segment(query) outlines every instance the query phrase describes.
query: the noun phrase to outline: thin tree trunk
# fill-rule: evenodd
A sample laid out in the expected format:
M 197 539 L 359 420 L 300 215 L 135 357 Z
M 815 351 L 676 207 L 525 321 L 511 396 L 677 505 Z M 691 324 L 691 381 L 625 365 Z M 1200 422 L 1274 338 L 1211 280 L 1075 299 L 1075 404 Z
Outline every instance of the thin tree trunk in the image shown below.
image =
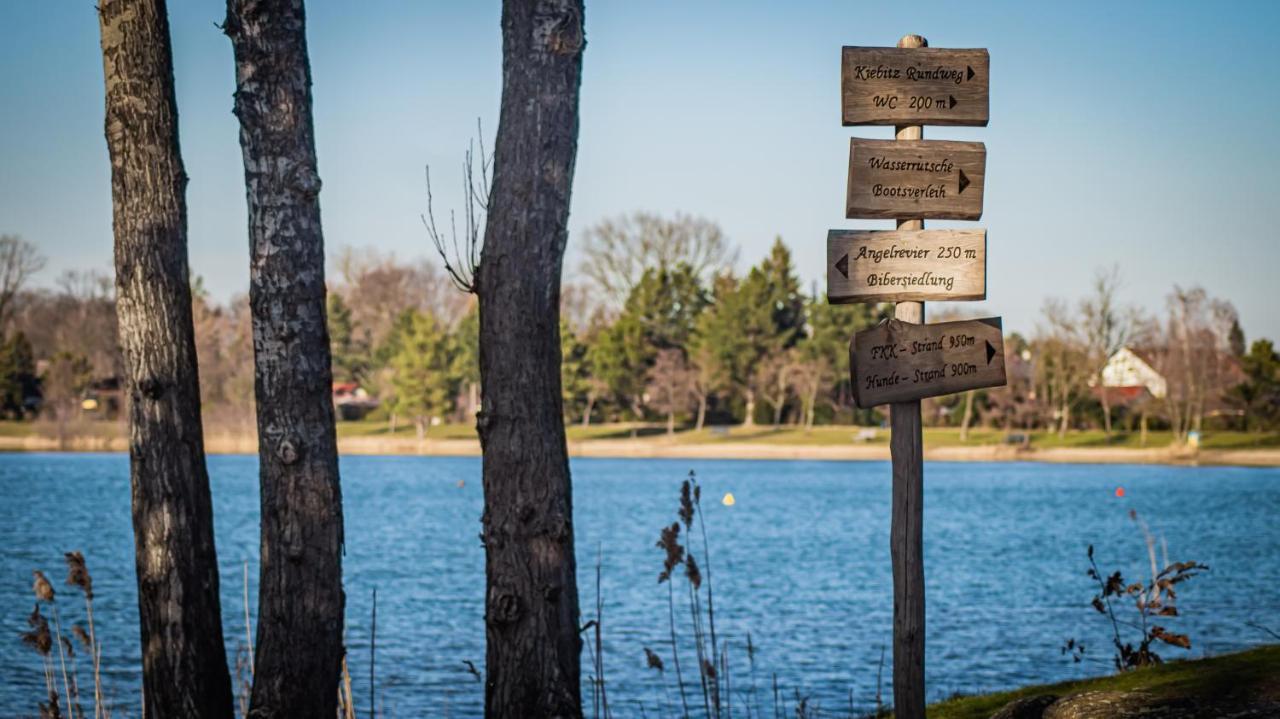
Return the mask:
M 485 706 L 488 719 L 536 717 L 581 717 L 579 606 L 576 586 L 571 485 L 562 410 L 560 321 L 560 285 L 578 132 L 578 104 L 584 36 L 582 0 L 506 0 L 502 6 L 503 90 L 494 159 L 494 176 L 477 284 L 480 313 L 480 367 L 484 392 L 477 424 L 483 452 L 484 542 L 486 553 L 486 663 Z
M 746 392 L 746 405 L 745 409 L 746 415 L 744 423 L 746 427 L 755 427 L 755 412 L 756 400 L 754 390 L 748 388 Z
M 674 411 L 668 411 L 667 416 L 667 433 L 669 437 L 674 435 Z
M 583 414 L 581 423 L 583 428 L 586 428 L 590 426 L 591 417 L 596 397 L 595 392 L 589 392 L 588 395 L 587 404 Z
M 972 420 L 975 391 L 973 390 L 966 392 L 965 404 L 959 436 L 961 442 L 967 441 Z
M 341 662 L 344 607 L 341 567 L 343 520 L 335 435 L 330 348 L 327 326 L 323 240 L 318 196 L 320 185 L 315 156 L 304 11 L 302 0 L 228 0 L 224 29 L 232 42 L 236 63 L 235 113 L 240 121 L 246 183 L 251 258 L 250 301 L 253 326 L 261 492 L 261 565 L 257 640 L 250 714 L 255 717 L 334 717 Z
M 705 393 L 698 396 L 699 402 L 695 429 L 700 432 L 704 428 L 707 401 L 707 397 Z
M 1104 430 L 1105 436 L 1110 437 L 1112 433 L 1112 422 L 1108 391 L 1106 386 L 1100 383 L 1101 391 L 1102 405 L 1104 416 Z
M 210 488 L 205 462 L 187 255 L 186 176 L 180 154 L 169 28 L 164 0 L 101 0 L 99 12 L 106 95 L 106 137 L 111 161 L 118 328 L 129 418 L 131 493 L 143 669 L 143 700 L 155 717 L 232 717 L 233 701 L 222 631 Z

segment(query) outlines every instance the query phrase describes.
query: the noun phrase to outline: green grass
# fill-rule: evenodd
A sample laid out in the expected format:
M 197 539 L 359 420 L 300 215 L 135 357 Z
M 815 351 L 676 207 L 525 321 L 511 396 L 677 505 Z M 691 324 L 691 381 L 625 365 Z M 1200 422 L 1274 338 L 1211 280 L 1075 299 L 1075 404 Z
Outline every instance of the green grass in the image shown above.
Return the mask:
M 699 431 L 679 427 L 671 441 L 683 444 L 749 443 L 790 446 L 886 445 L 889 439 L 889 430 L 876 428 L 874 439 L 856 440 L 860 432 L 871 428 L 843 425 L 816 426 L 810 431 L 786 425 L 775 430 L 766 424 L 750 428 L 736 424 L 726 429 L 705 428 Z M 1156 449 L 1169 446 L 1173 441 L 1173 433 L 1166 431 L 1150 431 L 1144 446 L 1138 432 L 1115 432 L 1108 438 L 1102 430 L 1069 431 L 1063 438 L 1055 432 L 1031 431 L 1031 446 L 1035 448 L 1103 448 Z M 657 423 L 628 422 L 582 426 L 576 422 L 566 426 L 569 442 L 636 439 L 667 440 L 665 425 Z M 1000 429 L 972 428 L 966 441 L 960 441 L 958 428 L 924 428 L 924 436 L 926 447 L 980 446 L 1006 443 L 1007 433 Z M 1203 449 L 1243 449 L 1280 447 L 1280 433 L 1250 433 L 1223 431 L 1204 433 L 1201 444 Z M 416 431 L 412 424 L 400 423 L 393 435 L 386 420 L 363 420 L 337 423 L 339 437 L 391 437 L 409 439 L 416 437 Z M 425 435 L 429 439 L 472 439 L 476 437 L 473 425 L 458 423 L 430 427 Z M 0 435 L 7 430 L 0 425 Z
M 1193 661 L 1177 661 L 1135 671 L 1092 679 L 1026 687 L 1007 692 L 952 699 L 929 706 L 927 713 L 931 719 L 985 719 L 1009 702 L 1020 698 L 1046 694 L 1063 696 L 1084 691 L 1142 691 L 1151 693 L 1158 699 L 1176 699 L 1189 698 L 1214 701 L 1256 701 L 1262 698 L 1280 701 L 1280 645 L 1271 645 L 1243 652 Z

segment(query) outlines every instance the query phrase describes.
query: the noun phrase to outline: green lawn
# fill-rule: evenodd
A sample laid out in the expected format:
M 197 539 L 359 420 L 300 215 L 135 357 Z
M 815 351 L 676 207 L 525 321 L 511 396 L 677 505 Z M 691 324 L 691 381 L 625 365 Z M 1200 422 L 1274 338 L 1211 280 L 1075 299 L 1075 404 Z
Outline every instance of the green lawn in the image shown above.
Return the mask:
M 751 443 L 793 446 L 834 446 L 854 444 L 883 445 L 888 444 L 889 430 L 875 427 L 873 438 L 859 439 L 859 434 L 874 429 L 854 426 L 816 426 L 810 431 L 788 426 L 777 429 L 762 424 L 752 428 L 736 425 L 731 427 L 702 429 L 678 428 L 671 441 L 684 444 Z M 1036 448 L 1069 447 L 1092 448 L 1106 447 L 1143 448 L 1139 433 L 1116 432 L 1109 438 L 1100 430 L 1068 432 L 1064 438 L 1054 432 L 1032 432 L 1030 444 Z M 593 425 L 584 428 L 578 423 L 567 424 L 567 435 L 571 442 L 631 439 L 666 440 L 665 424 L 632 422 Z M 1200 446 L 1205 449 L 1280 448 L 1280 432 L 1250 433 L 1224 431 L 1204 433 Z M 1005 443 L 1006 433 L 999 430 L 976 428 L 970 431 L 968 440 L 961 442 L 958 428 L 924 428 L 926 447 L 977 446 Z M 418 435 L 412 423 L 400 422 L 393 434 L 387 420 L 367 420 L 338 422 L 337 427 L 339 438 L 359 437 L 413 439 Z M 81 421 L 68 426 L 69 433 L 106 438 L 124 435 L 124 425 L 114 421 Z M 0 437 L 21 437 L 52 432 L 52 425 L 22 421 L 0 420 Z M 427 439 L 474 439 L 476 435 L 473 424 L 456 423 L 429 427 L 426 434 Z M 1171 432 L 1149 432 L 1145 448 L 1168 447 L 1173 440 Z
M 1243 652 L 1193 661 L 1177 661 L 1135 671 L 1092 679 L 1054 684 L 1024 687 L 1013 691 L 947 700 L 929 707 L 927 713 L 931 719 L 985 719 L 1009 702 L 1024 697 L 1048 694 L 1062 696 L 1084 691 L 1145 691 L 1160 699 L 1197 699 L 1211 701 L 1237 701 L 1247 703 L 1267 699 L 1280 702 L 1280 645 L 1271 645 Z
M 736 425 L 725 428 L 705 428 L 699 431 L 679 427 L 671 441 L 684 444 L 707 443 L 751 443 L 796 446 L 826 446 L 856 444 L 888 444 L 888 429 L 876 428 L 874 438 L 858 439 L 859 434 L 872 428 L 852 426 L 817 426 L 808 432 L 801 428 L 785 426 L 776 430 L 767 425 L 750 428 Z M 1069 447 L 1092 448 L 1110 447 L 1127 448 L 1160 448 L 1169 446 L 1173 440 L 1172 432 L 1151 431 L 1144 446 L 1139 433 L 1114 432 L 1109 438 L 1100 430 L 1070 431 L 1062 438 L 1055 432 L 1031 432 L 1031 446 L 1037 448 Z M 584 426 L 575 423 L 566 426 L 569 441 L 644 439 L 659 440 L 667 438 L 664 424 L 631 422 Z M 977 428 L 970 431 L 968 440 L 961 442 L 958 428 L 924 428 L 926 447 L 977 446 L 1005 443 L 1007 434 L 1000 430 Z M 1280 433 L 1224 432 L 1205 432 L 1200 445 L 1206 449 L 1280 448 Z M 339 437 L 381 437 L 414 438 L 417 432 L 411 424 L 400 423 L 393 435 L 386 420 L 364 420 L 338 423 Z M 467 424 L 448 424 L 428 428 L 427 439 L 466 439 L 475 437 L 474 426 Z

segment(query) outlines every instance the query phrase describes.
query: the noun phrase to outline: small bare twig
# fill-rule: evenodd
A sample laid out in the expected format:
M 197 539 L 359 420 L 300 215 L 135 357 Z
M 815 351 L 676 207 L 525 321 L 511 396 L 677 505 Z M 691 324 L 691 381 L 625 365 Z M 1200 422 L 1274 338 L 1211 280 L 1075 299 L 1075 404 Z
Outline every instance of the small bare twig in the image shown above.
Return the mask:
M 429 165 L 426 168 L 427 212 L 420 218 L 454 285 L 463 292 L 474 293 L 477 273 L 479 269 L 485 222 L 487 216 L 490 187 L 490 174 L 494 158 L 485 151 L 482 127 L 477 119 L 477 140 L 469 142 L 462 167 L 463 193 L 465 208 L 463 230 L 459 234 L 455 213 L 450 211 L 450 230 L 448 239 L 438 227 L 435 220 Z M 479 149 L 478 161 L 475 151 L 477 144 Z M 480 174 L 477 178 L 477 163 Z

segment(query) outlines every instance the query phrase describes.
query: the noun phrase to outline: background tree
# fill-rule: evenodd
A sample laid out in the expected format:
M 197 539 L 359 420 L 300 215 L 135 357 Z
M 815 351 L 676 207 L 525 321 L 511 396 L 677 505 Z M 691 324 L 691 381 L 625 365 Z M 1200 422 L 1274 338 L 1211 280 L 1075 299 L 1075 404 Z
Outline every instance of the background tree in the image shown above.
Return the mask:
M 28 283 L 31 277 L 45 266 L 46 258 L 41 255 L 36 247 L 16 235 L 0 235 L 0 336 L 6 335 L 15 310 L 14 305 L 15 299 Z
M 327 327 L 324 250 L 318 197 L 320 186 L 315 154 L 310 75 L 302 0 L 228 0 L 224 30 L 232 42 L 236 65 L 235 113 L 239 120 L 246 181 L 250 247 L 250 303 L 253 320 L 261 495 L 261 559 L 258 624 L 250 715 L 334 717 L 337 707 L 337 685 L 343 650 L 344 595 L 342 585 L 343 520 L 335 435 L 330 344 Z
M 353 313 L 340 293 L 329 293 L 327 299 L 327 320 L 330 339 L 334 380 L 364 384 L 368 382 L 372 363 L 368 341 L 369 333 L 358 329 L 354 322 Z
M 700 283 L 706 283 L 715 275 L 731 269 L 737 258 L 737 251 L 716 224 L 706 219 L 680 214 L 668 219 L 645 211 L 604 220 L 584 231 L 579 251 L 582 256 L 580 270 L 606 300 L 620 305 L 627 300 L 646 272 L 685 264 Z
M 502 13 L 503 89 L 482 253 L 474 287 L 479 297 L 482 410 L 477 422 L 482 448 L 484 497 L 483 538 L 486 551 L 486 716 L 493 719 L 532 717 L 581 717 L 579 612 L 573 532 L 572 494 L 563 420 L 559 326 L 560 282 L 577 145 L 579 85 L 585 41 L 582 0 L 504 0 Z
M 1099 270 L 1096 274 L 1092 286 L 1092 294 L 1080 304 L 1080 324 L 1086 343 L 1086 353 L 1093 373 L 1091 379 L 1099 390 L 1103 413 L 1103 425 L 1105 434 L 1109 437 L 1112 431 L 1112 416 L 1109 393 L 1102 381 L 1101 374 L 1113 355 L 1125 345 L 1138 321 L 1135 309 L 1119 307 L 1116 295 L 1121 285 L 1121 278 L 1118 265 L 1108 270 Z
M 1043 313 L 1047 323 L 1039 329 L 1037 341 L 1039 355 L 1036 367 L 1038 383 L 1042 388 L 1050 417 L 1058 422 L 1058 434 L 1064 437 L 1071 424 L 1073 410 L 1087 391 L 1090 368 L 1085 344 L 1080 338 L 1078 325 L 1065 305 L 1059 301 L 1051 299 L 1045 302 Z
M 39 383 L 36 373 L 36 367 L 32 345 L 20 331 L 0 341 L 0 415 L 8 419 L 24 420 L 30 408 L 27 401 L 39 397 Z
M 694 372 L 686 362 L 683 350 L 675 348 L 667 348 L 659 351 L 647 374 L 646 396 L 651 407 L 666 417 L 667 434 L 673 437 L 675 429 L 675 415 L 689 410 L 693 399 L 692 387 Z
M 155 717 L 230 717 L 232 698 L 222 630 L 211 498 L 204 454 L 198 373 L 187 257 L 186 176 L 180 154 L 169 28 L 164 0 L 103 0 L 98 7 L 104 65 L 106 109 L 105 131 L 111 164 L 118 334 L 124 360 L 124 387 L 128 405 L 132 515 L 135 542 L 144 704 Z
M 1243 430 L 1248 431 L 1276 427 L 1280 422 L 1280 357 L 1270 340 L 1260 339 L 1253 342 L 1248 353 L 1241 360 L 1244 379 L 1229 391 L 1228 401 L 1242 412 Z
M 398 352 L 390 361 L 394 370 L 395 406 L 397 413 L 413 421 L 419 439 L 423 439 L 433 418 L 444 418 L 452 408 L 457 386 L 453 376 L 454 360 L 450 337 L 433 315 L 408 309 L 406 329 L 401 336 Z

